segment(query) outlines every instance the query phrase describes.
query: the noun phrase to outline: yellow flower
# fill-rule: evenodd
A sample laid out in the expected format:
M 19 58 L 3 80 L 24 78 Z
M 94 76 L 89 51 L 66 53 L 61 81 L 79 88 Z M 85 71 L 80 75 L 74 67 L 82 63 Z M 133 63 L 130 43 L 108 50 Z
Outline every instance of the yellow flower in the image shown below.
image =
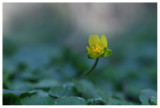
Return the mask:
M 89 46 L 91 47 L 86 46 L 88 47 L 86 47 L 88 52 L 88 57 L 92 59 L 93 58 L 101 58 L 110 56 L 112 54 L 112 50 L 108 49 L 108 42 L 106 36 L 104 35 L 101 36 L 101 40 L 98 35 L 91 35 L 89 38 Z

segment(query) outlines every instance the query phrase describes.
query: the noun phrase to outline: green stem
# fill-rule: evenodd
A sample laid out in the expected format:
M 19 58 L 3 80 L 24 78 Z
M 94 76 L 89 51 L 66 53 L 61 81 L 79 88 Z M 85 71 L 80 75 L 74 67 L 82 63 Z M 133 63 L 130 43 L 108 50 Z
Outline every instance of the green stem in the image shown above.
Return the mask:
M 99 59 L 97 57 L 96 60 L 94 64 L 88 71 L 84 73 L 78 78 L 79 80 L 83 78 L 88 75 L 91 71 L 93 71 L 97 64 Z

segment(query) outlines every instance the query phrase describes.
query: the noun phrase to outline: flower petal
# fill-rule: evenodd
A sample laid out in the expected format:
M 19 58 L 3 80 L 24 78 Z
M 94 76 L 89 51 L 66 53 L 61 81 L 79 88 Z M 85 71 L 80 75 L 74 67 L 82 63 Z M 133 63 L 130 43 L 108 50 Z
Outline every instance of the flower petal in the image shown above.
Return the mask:
M 102 35 L 101 38 L 101 44 L 105 47 L 107 48 L 108 47 L 108 43 L 107 39 L 105 35 Z
M 87 46 L 86 48 L 87 48 L 88 53 L 91 53 L 91 49 Z
M 101 42 L 99 36 L 97 35 L 91 35 L 89 38 L 89 44 L 91 48 L 95 46 L 95 44 L 99 44 Z

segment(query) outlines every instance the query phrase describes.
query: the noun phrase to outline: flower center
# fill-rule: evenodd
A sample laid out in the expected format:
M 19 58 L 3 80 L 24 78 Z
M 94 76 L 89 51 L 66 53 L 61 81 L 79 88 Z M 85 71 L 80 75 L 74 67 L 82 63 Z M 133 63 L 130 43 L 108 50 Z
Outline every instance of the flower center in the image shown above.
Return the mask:
M 103 48 L 101 44 L 96 44 L 94 45 L 96 46 L 92 47 L 92 51 L 93 55 L 96 55 L 94 56 L 99 55 L 100 55 L 104 53 Z

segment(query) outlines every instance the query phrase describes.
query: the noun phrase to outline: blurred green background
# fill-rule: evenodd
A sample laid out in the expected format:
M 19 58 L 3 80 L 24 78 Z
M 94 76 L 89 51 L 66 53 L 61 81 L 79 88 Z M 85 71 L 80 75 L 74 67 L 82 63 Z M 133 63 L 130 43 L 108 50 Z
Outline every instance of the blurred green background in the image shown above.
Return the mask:
M 92 93 L 97 95 L 97 90 L 102 92 L 105 94 L 113 94 L 108 101 L 108 97 L 104 97 L 98 91 L 98 97 L 104 101 L 106 98 L 105 104 L 143 104 L 139 98 L 141 91 L 145 89 L 149 89 L 157 91 L 157 3 L 3 3 L 3 90 L 3 104 L 18 104 L 14 100 L 20 100 L 30 96 L 31 95 L 30 91 L 36 91 L 37 94 L 36 96 L 40 94 L 52 95 L 50 87 L 74 85 L 79 94 L 73 96 L 84 98 L 87 103 L 92 102 L 87 99 L 100 99 L 93 96 L 94 95 L 85 96 L 90 92 L 96 89 L 96 93 Z M 74 79 L 90 68 L 96 60 L 87 58 L 87 52 L 86 47 L 88 44 L 88 39 L 91 34 L 105 35 L 107 36 L 109 49 L 112 49 L 112 56 L 100 59 L 96 69 L 80 82 L 75 83 Z M 15 92 L 29 92 L 27 96 L 17 96 Z M 8 96 L 6 90 L 10 90 L 10 93 L 15 95 L 16 97 Z M 82 85 L 82 87 L 78 88 L 77 85 Z M 53 92 L 54 96 L 57 92 Z M 84 87 L 86 90 L 82 91 Z M 122 102 L 124 99 L 126 103 Z M 9 99 L 11 101 L 5 101 Z M 93 86 L 88 86 L 88 84 Z

